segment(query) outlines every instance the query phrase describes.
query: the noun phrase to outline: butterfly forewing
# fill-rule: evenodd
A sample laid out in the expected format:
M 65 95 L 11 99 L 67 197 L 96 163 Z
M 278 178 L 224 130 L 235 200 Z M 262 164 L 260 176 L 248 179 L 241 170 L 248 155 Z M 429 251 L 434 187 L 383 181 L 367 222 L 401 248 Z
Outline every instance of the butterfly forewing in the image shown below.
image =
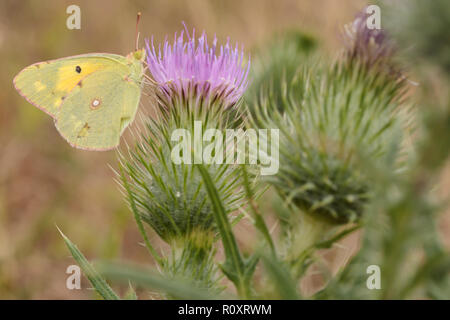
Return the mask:
M 79 82 L 95 72 L 111 69 L 126 68 L 126 58 L 121 56 L 110 54 L 87 54 L 43 62 L 37 63 L 29 66 L 22 70 L 13 80 L 15 86 L 19 93 L 27 99 L 31 103 L 55 118 L 58 111 L 68 94 L 77 86 Z
M 116 147 L 119 143 L 121 133 L 132 119 L 134 119 L 139 103 L 141 89 L 139 85 L 129 79 L 127 73 L 120 70 L 108 70 L 101 72 L 96 72 L 87 77 L 68 94 L 60 108 L 56 118 L 56 127 L 63 137 L 74 147 L 91 150 L 107 150 Z

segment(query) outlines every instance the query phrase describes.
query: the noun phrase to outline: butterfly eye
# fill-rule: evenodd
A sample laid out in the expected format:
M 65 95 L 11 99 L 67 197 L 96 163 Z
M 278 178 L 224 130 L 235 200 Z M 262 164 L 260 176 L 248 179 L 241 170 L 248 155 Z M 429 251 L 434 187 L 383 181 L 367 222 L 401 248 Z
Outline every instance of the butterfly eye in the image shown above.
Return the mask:
M 80 66 L 76 66 L 76 68 L 75 69 L 77 73 L 81 73 L 81 67 Z

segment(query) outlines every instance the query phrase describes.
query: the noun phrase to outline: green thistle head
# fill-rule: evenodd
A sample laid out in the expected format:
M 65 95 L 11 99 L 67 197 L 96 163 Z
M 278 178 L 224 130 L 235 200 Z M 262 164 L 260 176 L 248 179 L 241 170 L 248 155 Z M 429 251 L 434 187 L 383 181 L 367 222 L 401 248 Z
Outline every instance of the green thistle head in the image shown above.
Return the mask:
M 219 46 L 215 37 L 212 43 L 208 43 L 205 31 L 197 40 L 194 29 L 192 35 L 186 30 L 176 37 L 172 45 L 166 40 L 163 45 L 158 47 L 147 41 L 147 64 L 156 84 L 157 110 L 155 117 L 147 119 L 145 124 L 146 130 L 142 132 L 140 141 L 132 148 L 128 150 L 129 156 L 121 156 L 122 181 L 128 185 L 130 190 L 128 200 L 135 204 L 143 221 L 147 222 L 165 241 L 171 243 L 182 238 L 188 239 L 192 233 L 211 233 L 215 228 L 211 205 L 200 173 L 194 164 L 203 163 L 209 172 L 228 212 L 232 212 L 240 206 L 243 195 L 239 190 L 239 167 L 218 160 L 215 153 L 218 144 L 226 148 L 227 144 L 224 138 L 214 134 L 209 140 L 202 135 L 207 130 L 215 132 L 239 126 L 239 108 L 242 96 L 247 86 L 247 80 L 250 64 L 244 62 L 244 52 L 231 45 L 229 39 L 225 45 Z M 203 162 L 206 150 L 211 161 Z
M 223 100 L 214 98 L 198 98 L 195 88 L 189 88 L 186 95 L 175 95 L 169 96 L 162 92 L 158 93 L 159 106 L 156 116 L 147 119 L 141 137 L 134 147 L 129 148 L 127 155 L 120 154 L 120 165 L 122 169 L 122 184 L 127 183 L 131 191 L 127 201 L 135 203 L 142 220 L 147 223 L 167 242 L 188 236 L 193 232 L 210 232 L 214 230 L 214 221 L 211 205 L 200 174 L 194 164 L 197 154 L 193 153 L 198 149 L 199 145 L 194 146 L 194 140 L 199 124 L 203 133 L 207 128 L 222 129 L 233 126 L 233 120 L 227 116 L 228 110 L 224 107 Z M 236 165 L 212 163 L 206 166 L 217 187 L 228 212 L 232 212 L 240 205 L 243 195 L 239 188 L 239 169 Z M 181 129 L 185 134 L 182 139 L 174 139 L 173 133 Z M 175 163 L 174 156 L 191 159 L 187 162 Z M 187 142 L 190 149 L 177 149 L 177 145 Z M 203 149 L 212 142 L 199 141 Z
M 343 63 L 330 68 L 326 66 L 312 66 L 297 74 L 291 82 L 279 84 L 284 87 L 281 103 L 267 91 L 253 109 L 258 111 L 252 120 L 255 127 L 280 128 L 279 163 L 279 171 L 277 175 L 265 177 L 288 202 L 292 202 L 306 212 L 317 218 L 336 224 L 345 223 L 358 220 L 363 213 L 365 204 L 370 194 L 371 187 L 358 164 L 359 156 L 380 158 L 385 155 L 390 141 L 401 128 L 406 126 L 399 104 L 404 82 L 389 80 L 381 73 L 368 70 L 365 65 L 356 63 L 351 64 Z

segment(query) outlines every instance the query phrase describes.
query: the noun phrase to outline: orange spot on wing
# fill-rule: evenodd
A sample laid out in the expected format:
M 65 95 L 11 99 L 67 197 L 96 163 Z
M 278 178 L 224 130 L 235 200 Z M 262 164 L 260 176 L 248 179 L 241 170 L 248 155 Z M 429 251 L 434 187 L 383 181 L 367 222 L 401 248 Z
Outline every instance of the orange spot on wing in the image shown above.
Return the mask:
M 104 67 L 102 64 L 90 63 L 82 63 L 76 62 L 73 64 L 69 64 L 65 66 L 60 67 L 58 71 L 58 77 L 56 83 L 56 90 L 60 91 L 67 92 L 71 91 L 81 80 L 90 74 L 103 68 Z M 80 66 L 82 72 L 78 73 L 76 70 L 76 66 Z

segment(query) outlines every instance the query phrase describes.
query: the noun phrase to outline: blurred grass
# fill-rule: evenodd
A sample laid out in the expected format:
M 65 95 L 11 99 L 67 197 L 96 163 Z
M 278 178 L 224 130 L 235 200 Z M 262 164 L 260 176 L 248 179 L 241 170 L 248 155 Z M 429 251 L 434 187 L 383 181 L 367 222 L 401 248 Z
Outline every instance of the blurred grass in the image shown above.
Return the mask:
M 82 282 L 82 290 L 67 290 L 65 284 L 67 266 L 75 263 L 71 258 L 55 226 L 57 224 L 88 258 L 126 259 L 147 264 L 151 259 L 143 246 L 137 245 L 141 240 L 133 219 L 113 179 L 114 175 L 107 164 L 117 167 L 114 152 L 96 153 L 72 149 L 58 134 L 50 118 L 18 95 L 12 84 L 13 76 L 24 67 L 34 62 L 89 52 L 107 52 L 125 54 L 134 49 L 134 33 L 136 12 L 141 11 L 141 39 L 154 35 L 157 42 L 182 29 L 181 21 L 198 30 L 206 29 L 210 38 L 215 32 L 221 41 L 229 37 L 251 51 L 269 40 L 272 35 L 295 29 L 299 29 L 318 38 L 322 47 L 332 54 L 339 45 L 339 27 L 353 19 L 355 12 L 363 7 L 365 2 L 361 0 L 272 1 L 264 0 L 229 1 L 207 0 L 173 1 L 76 1 L 81 9 L 81 30 L 66 30 L 66 8 L 73 1 L 25 1 L 3 0 L 0 4 L 0 149 L 0 299 L 82 299 L 95 297 L 87 282 Z M 343 241 L 344 250 L 328 253 L 330 264 L 338 266 L 344 262 L 357 245 L 354 237 Z M 244 221 L 237 226 L 238 242 L 245 250 L 253 245 L 252 232 L 247 232 L 250 222 Z M 448 169 L 443 178 L 441 195 L 448 196 L 450 173 Z M 450 234 L 450 220 L 448 213 L 442 224 L 443 233 Z M 151 106 L 143 96 L 143 108 L 150 110 Z M 312 276 L 307 282 L 316 282 Z

